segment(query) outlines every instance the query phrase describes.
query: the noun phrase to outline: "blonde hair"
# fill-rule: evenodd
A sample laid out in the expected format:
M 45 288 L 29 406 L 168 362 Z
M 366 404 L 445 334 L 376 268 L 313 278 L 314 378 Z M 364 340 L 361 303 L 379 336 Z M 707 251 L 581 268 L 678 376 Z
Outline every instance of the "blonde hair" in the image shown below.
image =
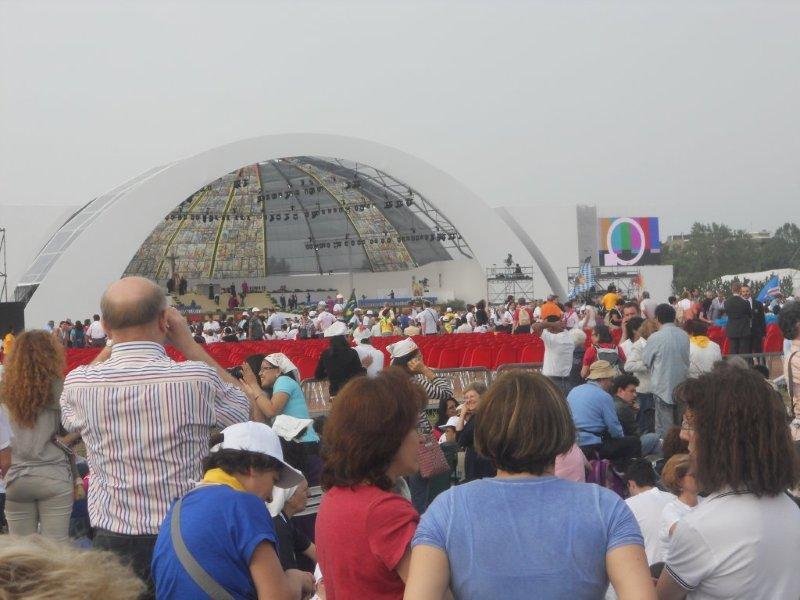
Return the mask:
M 637 339 L 642 338 L 646 340 L 655 332 L 659 330 L 659 323 L 654 319 L 646 319 L 637 331 Z
M 116 556 L 109 552 L 92 550 L 81 550 L 66 544 L 56 542 L 37 535 L 18 537 L 5 535 L 0 537 L 0 600 L 105 600 L 111 598 L 118 600 L 136 600 L 145 589 L 144 583 L 135 576 L 131 568 L 122 564 Z

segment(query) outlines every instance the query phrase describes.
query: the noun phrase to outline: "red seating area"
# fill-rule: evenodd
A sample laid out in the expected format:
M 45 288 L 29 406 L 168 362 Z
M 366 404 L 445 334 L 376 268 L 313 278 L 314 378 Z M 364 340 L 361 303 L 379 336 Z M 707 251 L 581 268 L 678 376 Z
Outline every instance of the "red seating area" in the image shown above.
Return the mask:
M 485 367 L 492 370 L 503 364 L 542 362 L 544 354 L 544 345 L 539 336 L 533 334 L 515 335 L 498 333 L 494 334 L 470 334 L 418 336 L 413 339 L 421 349 L 425 362 L 429 367 L 439 369 L 474 367 Z M 329 344 L 328 340 L 316 339 L 312 340 L 217 343 L 204 346 L 207 352 L 225 368 L 240 364 L 250 354 L 283 352 L 297 365 L 303 379 L 312 378 L 320 355 Z M 67 354 L 67 373 L 77 366 L 90 363 L 100 350 L 94 348 L 81 349 L 68 349 Z M 777 325 L 768 325 L 764 352 L 778 352 L 782 350 L 783 338 Z M 709 337 L 723 347 L 723 352 L 727 354 L 727 342 L 723 328 L 711 327 Z M 388 354 L 386 346 L 402 338 L 396 337 L 373 338 L 373 345 L 384 352 L 388 363 Z M 181 362 L 185 358 L 172 347 L 167 347 L 168 356 Z M 587 347 L 591 342 L 590 331 L 587 331 Z M 618 329 L 614 334 L 617 341 L 621 333 Z

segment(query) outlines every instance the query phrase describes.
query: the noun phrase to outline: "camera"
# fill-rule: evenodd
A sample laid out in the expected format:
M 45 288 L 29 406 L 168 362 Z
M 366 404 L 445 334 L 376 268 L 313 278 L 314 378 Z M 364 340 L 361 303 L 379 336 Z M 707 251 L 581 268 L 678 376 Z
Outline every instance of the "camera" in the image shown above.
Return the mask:
M 243 379 L 243 371 L 241 366 L 237 366 L 227 369 L 227 370 L 233 377 L 239 380 Z

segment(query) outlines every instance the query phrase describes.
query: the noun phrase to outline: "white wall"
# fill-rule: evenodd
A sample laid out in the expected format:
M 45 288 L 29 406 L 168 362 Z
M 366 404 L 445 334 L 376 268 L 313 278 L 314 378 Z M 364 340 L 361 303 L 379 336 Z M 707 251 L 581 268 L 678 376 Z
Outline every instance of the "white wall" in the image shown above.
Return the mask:
M 666 302 L 669 296 L 673 294 L 672 288 L 673 272 L 673 265 L 655 265 L 653 266 L 645 266 L 639 267 L 643 281 L 643 290 L 649 291 L 651 298 L 659 302 Z

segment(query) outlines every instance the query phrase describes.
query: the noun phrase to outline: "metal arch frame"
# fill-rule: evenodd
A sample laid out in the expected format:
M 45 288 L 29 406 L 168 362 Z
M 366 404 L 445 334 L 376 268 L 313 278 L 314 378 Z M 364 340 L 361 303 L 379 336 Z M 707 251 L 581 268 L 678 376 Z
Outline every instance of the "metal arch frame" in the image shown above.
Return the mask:
M 49 255 L 49 261 L 40 263 L 37 274 L 31 271 L 20 282 L 20 286 L 37 286 L 26 308 L 26 318 L 33 322 L 45 322 L 60 315 L 85 313 L 98 305 L 100 297 L 108 284 L 121 276 L 130 260 L 157 223 L 175 206 L 175 200 L 189 197 L 199 189 L 222 176 L 246 165 L 287 156 L 336 156 L 360 164 L 369 164 L 385 173 L 391 172 L 396 180 L 406 182 L 412 190 L 423 190 L 439 211 L 447 216 L 469 244 L 478 263 L 485 267 L 507 252 L 522 255 L 526 252 L 519 239 L 502 220 L 474 193 L 457 180 L 423 160 L 395 148 L 363 139 L 329 134 L 287 133 L 250 138 L 223 145 L 151 170 L 100 196 L 86 207 L 87 216 L 72 234 L 70 243 L 43 249 L 33 261 L 41 261 L 44 255 Z M 87 264 L 92 264 L 93 277 L 78 286 L 73 285 L 75 272 L 84 272 Z M 480 219 L 470 217 L 480 214 Z
M 407 207 L 409 211 L 418 216 L 424 216 L 432 226 L 431 231 L 444 231 L 448 228 L 457 235 L 453 245 L 464 257 L 473 258 L 469 245 L 453 223 L 422 194 L 414 189 L 409 185 L 399 180 L 393 176 L 367 164 L 354 162 L 353 166 L 344 164 L 343 159 L 337 158 L 326 158 L 326 159 L 346 169 L 355 171 L 358 175 L 377 184 L 382 188 L 391 192 L 399 199 L 404 201 L 410 195 L 415 196 L 413 204 Z M 375 175 L 364 174 L 363 170 L 374 170 Z M 460 241 L 466 247 L 467 251 L 462 248 Z M 386 179 L 391 180 L 392 184 L 387 184 Z M 446 224 L 446 228 L 442 226 L 441 220 Z M 404 193 L 398 192 L 398 186 Z M 418 204 L 421 200 L 422 206 Z

